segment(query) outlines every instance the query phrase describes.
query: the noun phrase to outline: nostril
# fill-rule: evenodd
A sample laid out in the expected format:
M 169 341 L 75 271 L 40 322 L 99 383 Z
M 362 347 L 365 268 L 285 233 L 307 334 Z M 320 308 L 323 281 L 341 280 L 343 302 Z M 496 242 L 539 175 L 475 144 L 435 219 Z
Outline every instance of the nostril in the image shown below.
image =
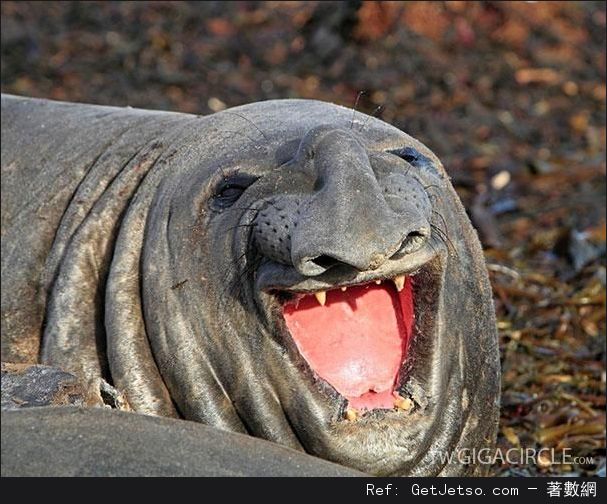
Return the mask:
M 416 239 L 423 239 L 427 237 L 427 233 L 424 228 L 419 230 L 415 230 L 409 233 L 406 237 L 404 241 Z
M 420 228 L 420 229 L 409 232 L 403 241 L 400 248 L 395 255 L 399 255 L 410 254 L 418 250 L 422 247 L 428 236 L 428 231 L 424 228 Z
M 323 268 L 327 269 L 338 264 L 340 261 L 328 255 L 321 255 L 309 260 L 313 263 Z

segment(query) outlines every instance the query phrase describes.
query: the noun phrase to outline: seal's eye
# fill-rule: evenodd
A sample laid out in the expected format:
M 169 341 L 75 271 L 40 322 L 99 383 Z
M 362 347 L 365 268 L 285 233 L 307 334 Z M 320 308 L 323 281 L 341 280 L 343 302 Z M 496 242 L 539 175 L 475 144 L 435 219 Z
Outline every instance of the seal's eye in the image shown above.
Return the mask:
M 404 160 L 414 167 L 431 173 L 440 177 L 440 174 L 430 158 L 426 157 L 417 150 L 411 147 L 403 147 L 405 148 L 393 149 L 388 151 L 388 152 L 397 156 Z
M 236 200 L 241 195 L 245 188 L 238 186 L 227 185 L 229 186 L 223 188 L 221 192 L 218 196 L 220 198 L 227 201 Z
M 239 199 L 242 193 L 258 178 L 242 174 L 237 174 L 224 180 L 218 185 L 213 198 L 213 207 L 219 210 L 230 207 Z
M 414 166 L 419 163 L 420 160 L 429 162 L 429 159 L 422 155 L 420 152 L 413 148 L 409 147 L 405 147 L 398 149 L 394 149 L 389 152 L 400 157 Z

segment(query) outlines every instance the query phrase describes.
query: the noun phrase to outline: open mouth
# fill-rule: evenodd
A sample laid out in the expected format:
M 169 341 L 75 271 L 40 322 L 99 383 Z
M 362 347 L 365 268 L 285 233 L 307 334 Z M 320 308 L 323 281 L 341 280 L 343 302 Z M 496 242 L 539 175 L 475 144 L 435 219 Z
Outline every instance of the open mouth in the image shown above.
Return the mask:
M 407 355 L 414 325 L 413 292 L 410 279 L 400 275 L 393 281 L 382 281 L 309 294 L 283 306 L 283 313 L 287 327 L 300 353 L 317 376 L 327 382 L 348 401 L 348 410 L 360 412 L 375 409 L 392 409 L 405 400 L 396 393 L 397 381 Z
M 431 367 L 427 366 L 429 357 L 433 353 L 442 267 L 438 254 L 429 247 L 403 260 L 372 272 L 358 272 L 338 267 L 321 276 L 309 278 L 300 276 L 291 268 L 267 262 L 257 270 L 257 286 L 267 297 L 264 303 L 271 315 L 268 321 L 281 316 L 283 329 L 277 333 L 291 340 L 293 350 L 299 354 L 320 386 L 319 391 L 325 390 L 324 383 L 341 399 L 341 418 L 352 421 L 362 418 L 384 418 L 389 411 L 410 414 L 427 406 L 427 394 L 418 384 L 425 383 Z

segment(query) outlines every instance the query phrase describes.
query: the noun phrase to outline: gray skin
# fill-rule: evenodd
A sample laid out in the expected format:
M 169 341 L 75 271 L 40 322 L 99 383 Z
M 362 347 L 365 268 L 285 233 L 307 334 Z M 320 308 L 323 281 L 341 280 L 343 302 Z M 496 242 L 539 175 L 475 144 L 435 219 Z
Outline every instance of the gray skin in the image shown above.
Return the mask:
M 439 160 L 423 144 L 384 122 L 340 106 L 311 100 L 279 100 L 249 104 L 205 117 L 2 96 L 2 359 L 11 362 L 44 362 L 84 378 L 94 399 L 102 377 L 124 393 L 135 412 L 194 420 L 224 430 L 249 434 L 376 475 L 480 475 L 487 467 L 442 460 L 439 453 L 494 445 L 499 409 L 499 356 L 492 296 L 479 240 Z M 297 350 L 285 326 L 279 297 L 390 278 L 407 273 L 414 288 L 415 337 L 398 382 L 398 392 L 414 401 L 412 411 L 376 410 L 352 422 L 344 419 L 346 400 L 314 374 Z
M 1 476 L 20 476 L 51 477 L 84 476 L 104 477 L 113 476 L 211 476 L 215 477 L 236 476 L 312 476 L 317 477 L 360 476 L 364 474 L 267 441 L 240 434 L 222 431 L 194 422 L 135 414 L 99 408 L 54 407 L 50 408 L 32 408 L 26 411 L 3 411 L 1 437 Z

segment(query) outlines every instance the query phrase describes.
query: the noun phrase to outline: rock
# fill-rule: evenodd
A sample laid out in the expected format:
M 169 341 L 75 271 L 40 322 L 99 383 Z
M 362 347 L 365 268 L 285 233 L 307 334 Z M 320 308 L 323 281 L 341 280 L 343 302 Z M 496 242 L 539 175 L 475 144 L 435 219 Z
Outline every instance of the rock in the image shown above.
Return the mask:
M 565 258 L 573 267 L 575 273 L 579 273 L 586 265 L 599 258 L 605 253 L 604 247 L 599 247 L 591 243 L 589 234 L 585 232 L 581 232 L 574 229 L 567 228 L 561 234 L 554 247 L 554 251 L 560 256 Z
M 45 406 L 86 406 L 86 395 L 84 386 L 77 377 L 58 368 L 43 365 L 8 363 L 2 362 L 1 367 L 1 410 L 8 410 Z

